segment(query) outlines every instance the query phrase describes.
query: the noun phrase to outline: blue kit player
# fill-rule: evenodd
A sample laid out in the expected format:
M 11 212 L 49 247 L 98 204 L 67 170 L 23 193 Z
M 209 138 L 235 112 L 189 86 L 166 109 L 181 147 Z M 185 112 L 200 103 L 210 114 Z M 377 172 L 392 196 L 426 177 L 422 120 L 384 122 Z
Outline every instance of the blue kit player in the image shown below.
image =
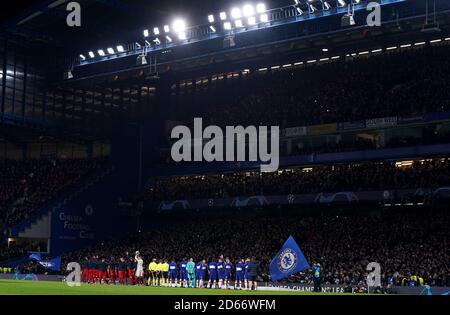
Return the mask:
M 216 288 L 217 278 L 217 263 L 213 261 L 209 263 L 209 288 Z
M 183 259 L 179 265 L 179 282 L 181 287 L 187 287 L 188 274 L 187 269 L 187 260 L 185 259 Z
M 234 288 L 237 289 L 239 289 L 238 288 L 242 290 L 243 286 L 244 275 L 245 269 L 245 264 L 244 259 L 241 259 L 236 265 L 236 276 Z
M 221 289 L 223 284 L 224 276 L 224 261 L 222 256 L 221 256 L 218 261 L 217 266 L 217 270 L 218 284 L 218 288 Z
M 169 286 L 175 287 L 177 282 L 177 264 L 173 259 L 172 261 L 169 265 Z
M 198 280 L 199 278 L 199 283 L 198 287 L 200 288 L 204 288 L 205 281 L 208 267 L 206 263 L 206 260 L 203 260 L 200 264 L 199 275 Z
M 245 289 L 248 289 L 249 287 L 249 278 L 248 271 L 250 260 L 248 257 L 245 261 L 244 268 L 244 283 Z
M 196 281 L 196 287 L 198 288 L 200 287 L 199 283 L 200 283 L 199 279 L 200 280 L 201 262 L 198 262 L 195 267 L 196 269 L 196 275 L 195 273 Z
M 233 267 L 232 263 L 231 263 L 229 258 L 227 258 L 224 267 L 224 275 L 225 285 L 225 289 L 228 289 L 230 284 L 232 272 Z

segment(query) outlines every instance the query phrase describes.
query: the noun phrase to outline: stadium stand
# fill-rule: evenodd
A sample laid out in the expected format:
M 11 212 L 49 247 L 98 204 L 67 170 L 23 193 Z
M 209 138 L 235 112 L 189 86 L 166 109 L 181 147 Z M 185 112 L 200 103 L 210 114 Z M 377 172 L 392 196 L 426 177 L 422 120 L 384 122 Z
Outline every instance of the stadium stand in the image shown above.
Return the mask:
M 52 159 L 30 160 L 19 161 L 15 160 L 10 160 L 0 161 L 0 211 L 1 217 L 5 225 L 9 226 L 13 226 L 20 223 L 36 210 L 43 206 L 53 198 L 70 188 L 74 184 L 86 179 L 105 164 L 105 159 Z
M 447 185 L 450 177 L 449 159 L 435 159 L 426 161 L 418 161 L 407 167 L 398 167 L 395 162 L 388 162 L 351 164 L 319 166 L 296 169 L 284 170 L 274 173 L 247 172 L 219 174 L 210 174 L 195 176 L 180 176 L 156 180 L 146 191 L 146 198 L 150 200 L 162 200 L 171 201 L 181 199 L 218 198 L 263 195 L 280 195 L 318 193 L 326 192 L 331 193 L 346 191 L 380 191 L 398 189 L 439 188 Z
M 429 112 L 446 111 L 450 109 L 450 96 L 447 86 L 450 79 L 450 63 L 447 57 L 450 52 L 449 46 L 421 48 L 401 52 L 387 53 L 345 61 L 338 61 L 316 65 L 303 66 L 297 69 L 288 68 L 262 72 L 257 70 L 239 79 L 229 79 L 207 88 L 196 88 L 196 93 L 185 91 L 186 95 L 174 101 L 173 120 L 192 124 L 194 117 L 206 117 L 208 123 L 221 126 L 236 125 L 277 125 L 283 127 L 296 127 L 395 116 L 412 116 Z M 191 85 L 185 89 L 195 88 Z

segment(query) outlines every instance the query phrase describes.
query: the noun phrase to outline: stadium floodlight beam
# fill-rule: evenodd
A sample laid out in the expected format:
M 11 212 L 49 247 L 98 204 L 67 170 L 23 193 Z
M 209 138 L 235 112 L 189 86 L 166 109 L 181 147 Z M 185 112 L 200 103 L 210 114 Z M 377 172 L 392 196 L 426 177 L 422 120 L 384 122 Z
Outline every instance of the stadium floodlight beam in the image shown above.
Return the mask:
M 215 19 L 214 14 L 213 16 L 212 14 L 208 16 L 208 19 L 209 23 L 214 23 L 215 21 Z
M 149 32 L 147 29 L 143 31 L 143 36 L 145 37 L 149 37 Z
M 338 7 L 345 7 L 347 5 L 345 1 L 343 0 L 338 0 Z
M 88 53 L 90 58 L 95 58 L 95 53 L 92 51 L 91 51 Z
M 311 4 L 308 4 L 308 5 L 310 9 L 310 13 L 313 13 L 317 11 L 317 8 Z
M 104 55 L 105 57 L 105 53 L 104 50 L 100 49 L 99 51 L 98 49 L 98 54 L 103 57 Z
M 184 32 L 186 28 L 186 24 L 184 20 L 180 19 L 178 19 L 174 21 L 173 25 L 173 29 L 176 33 L 180 33 Z
M 258 3 L 256 7 L 256 12 L 258 13 L 262 13 L 266 12 L 266 5 L 263 3 Z
M 229 22 L 225 22 L 224 25 L 224 29 L 227 30 L 231 30 L 232 28 L 231 23 Z
M 248 24 L 251 25 L 256 25 L 256 19 L 253 15 L 253 17 L 249 17 L 248 20 Z
M 235 22 L 235 26 L 239 28 L 243 27 L 243 23 L 242 20 L 236 20 Z
M 125 52 L 124 51 L 124 47 L 121 45 L 119 45 L 116 47 L 118 52 L 121 53 Z
M 231 17 L 234 19 L 240 19 L 242 16 L 241 10 L 238 8 L 233 8 L 231 11 Z
M 115 53 L 114 49 L 110 47 L 111 48 L 107 48 L 107 52 L 110 54 L 114 54 Z
M 269 19 L 268 15 L 266 14 L 262 14 L 260 17 L 260 22 L 265 23 L 267 23 Z
M 227 19 L 227 13 L 225 12 L 221 12 L 220 15 L 220 19 L 223 21 Z
M 169 25 L 165 25 L 164 27 L 164 31 L 165 33 L 169 33 L 170 31 L 170 26 Z
M 242 12 L 243 12 L 243 16 L 245 17 L 249 17 L 254 15 L 255 13 L 255 9 L 252 4 L 247 4 L 245 5 L 244 6 Z
M 155 27 L 153 31 L 154 35 L 156 36 L 160 35 L 160 31 L 158 27 Z

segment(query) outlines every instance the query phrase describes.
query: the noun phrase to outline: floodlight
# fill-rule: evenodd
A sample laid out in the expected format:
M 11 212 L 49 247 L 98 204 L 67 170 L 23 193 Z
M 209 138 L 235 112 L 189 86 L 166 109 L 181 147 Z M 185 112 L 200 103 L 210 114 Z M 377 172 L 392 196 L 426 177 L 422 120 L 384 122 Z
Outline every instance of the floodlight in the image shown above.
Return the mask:
M 224 29 L 227 30 L 231 30 L 232 27 L 230 22 L 225 22 L 224 25 Z
M 147 29 L 143 31 L 143 33 L 144 37 L 148 37 L 149 36 L 149 32 Z
M 209 27 L 212 33 L 216 33 L 216 29 L 213 25 L 209 25 L 211 26 Z
M 209 15 L 208 18 L 209 23 L 214 23 L 215 21 L 214 15 Z
M 89 54 L 90 58 L 95 58 L 95 55 L 93 51 L 91 51 L 87 54 Z
M 153 41 L 156 45 L 160 45 L 161 43 L 160 39 L 158 38 L 154 39 Z
M 243 27 L 243 23 L 242 20 L 236 20 L 235 23 L 236 27 L 241 28 L 239 27 Z
M 254 17 L 249 17 L 248 20 L 248 24 L 251 25 L 255 25 L 256 23 L 256 18 Z
M 326 1 L 324 1 L 323 4 L 323 9 L 326 10 L 330 10 L 331 9 L 331 5 Z
M 105 54 L 104 50 L 98 50 L 98 54 L 101 56 L 105 56 Z
M 110 54 L 114 54 L 115 52 L 113 48 L 107 48 L 107 52 Z
M 178 38 L 181 40 L 186 40 L 187 38 L 186 33 L 183 31 L 178 34 Z
M 338 6 L 341 7 L 345 7 L 347 5 L 345 1 L 343 0 L 338 0 Z
M 260 22 L 264 23 L 268 22 L 269 19 L 267 14 L 262 14 L 260 17 Z
M 250 4 L 246 4 L 245 6 L 244 4 L 243 10 L 243 14 L 245 17 L 249 17 L 255 14 L 255 10 L 253 6 Z
M 182 20 L 180 19 L 178 19 L 174 21 L 173 25 L 173 29 L 176 33 L 180 33 L 184 31 L 186 27 L 186 23 Z
M 160 35 L 160 31 L 158 27 L 155 27 L 153 31 L 154 35 L 156 36 Z
M 240 19 L 242 16 L 241 10 L 238 8 L 233 8 L 231 11 L 231 15 L 233 19 Z
M 226 12 L 221 12 L 220 14 L 220 18 L 222 21 L 227 19 L 227 15 Z
M 86 59 L 86 57 L 82 54 L 79 55 L 79 56 L 81 60 L 85 61 Z
M 167 35 L 166 38 L 166 39 L 169 43 L 173 43 L 171 42 L 173 41 L 171 37 Z
M 169 25 L 165 25 L 164 28 L 165 33 L 169 33 L 170 31 L 170 26 Z
M 125 52 L 124 51 L 124 47 L 121 45 L 119 45 L 116 47 L 118 52 L 121 53 Z
M 266 5 L 263 3 L 258 3 L 256 7 L 256 12 L 259 13 L 264 13 L 266 10 Z

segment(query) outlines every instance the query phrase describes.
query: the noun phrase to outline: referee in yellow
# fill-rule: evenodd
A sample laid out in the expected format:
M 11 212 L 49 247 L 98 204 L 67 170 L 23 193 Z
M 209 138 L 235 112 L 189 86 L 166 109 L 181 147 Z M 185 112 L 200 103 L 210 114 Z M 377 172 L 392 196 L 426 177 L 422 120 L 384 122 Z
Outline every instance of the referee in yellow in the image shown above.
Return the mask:
M 148 269 L 149 273 L 148 282 L 147 281 L 148 286 L 155 286 L 157 283 L 157 274 L 156 276 L 157 270 L 157 266 L 156 259 L 153 259 L 151 263 L 149 264 Z
M 162 260 L 160 260 L 156 267 L 156 276 L 158 280 L 156 284 L 157 286 L 161 286 L 163 281 L 162 277 L 163 271 L 163 264 Z
M 162 265 L 162 281 L 163 285 L 167 285 L 169 280 L 168 278 L 169 276 L 169 265 L 167 261 L 168 260 L 164 260 L 164 263 Z

